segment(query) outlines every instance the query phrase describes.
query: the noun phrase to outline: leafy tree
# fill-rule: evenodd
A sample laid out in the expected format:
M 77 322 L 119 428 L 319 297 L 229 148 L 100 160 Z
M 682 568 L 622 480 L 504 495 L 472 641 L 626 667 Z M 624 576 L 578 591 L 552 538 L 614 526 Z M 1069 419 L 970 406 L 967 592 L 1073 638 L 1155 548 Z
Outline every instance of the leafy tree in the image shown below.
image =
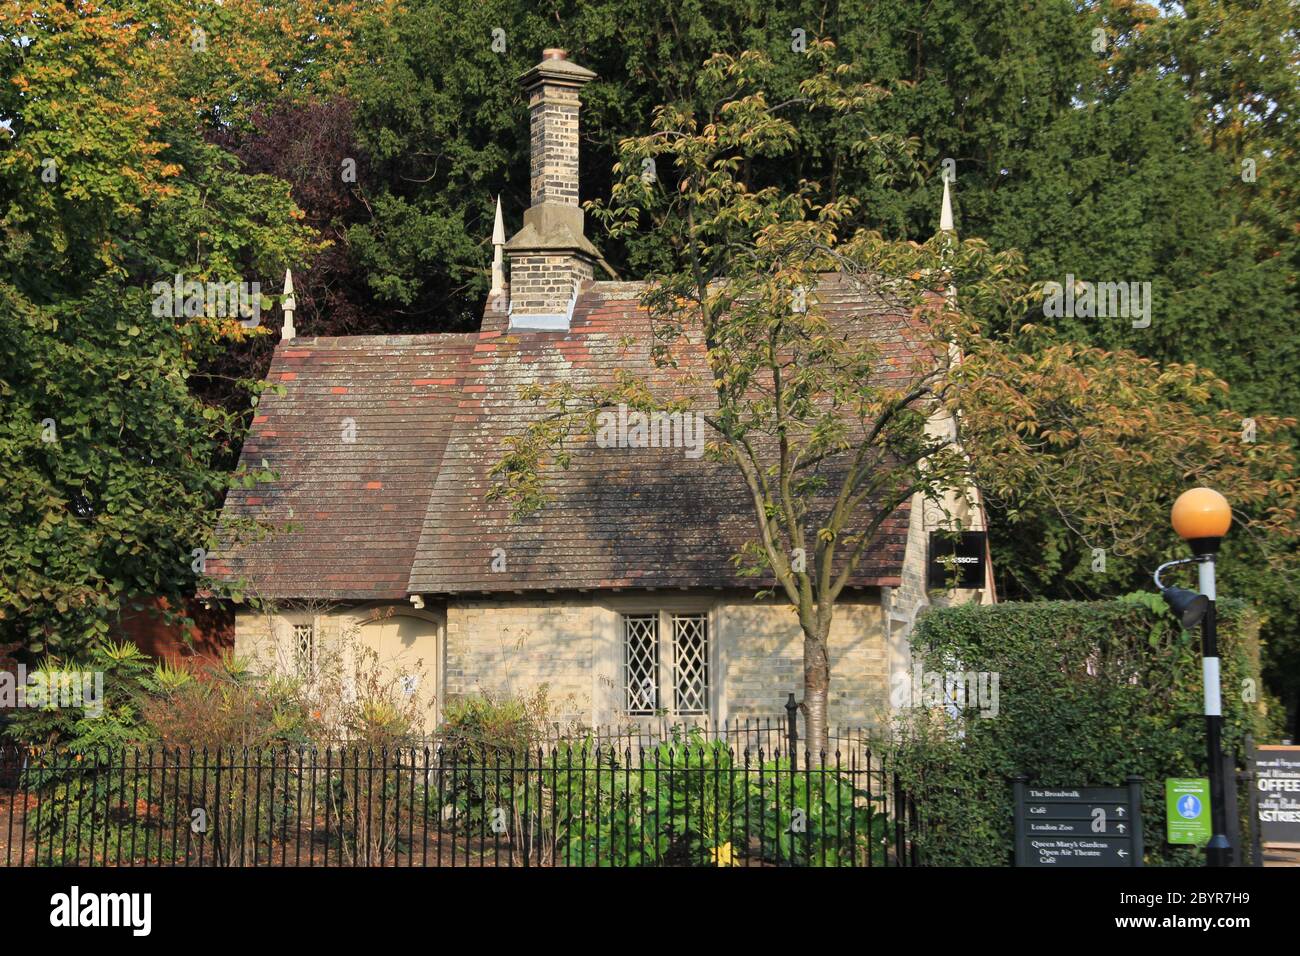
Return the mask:
M 1295 26 L 1288 4 L 1215 2 L 1155 6 L 1126 2 L 1068 3 L 890 2 L 866 5 L 795 2 L 777 10 L 743 1 L 705 6 L 691 0 L 650 5 L 623 0 L 537 7 L 512 0 L 408 4 L 368 24 L 356 43 L 365 51 L 354 68 L 333 71 L 353 104 L 355 146 L 370 164 L 350 192 L 363 208 L 341 218 L 348 268 L 320 283 L 349 290 L 347 311 L 357 329 L 402 331 L 473 328 L 485 293 L 493 203 L 500 192 L 510 220 L 527 204 L 528 148 L 517 78 L 547 45 L 564 46 L 601 76 L 583 95 L 583 194 L 605 197 L 621 138 L 648 133 L 655 104 L 693 100 L 697 67 L 714 51 L 764 50 L 772 61 L 769 89 L 777 100 L 795 96 L 809 66 L 795 48 L 820 35 L 835 39 L 837 62 L 869 64 L 873 79 L 893 91 L 874 116 L 876 132 L 917 143 L 915 173 L 879 182 L 833 125 L 811 116 L 788 162 L 749 173 L 792 190 L 802 178 L 822 182 L 828 197 L 857 197 L 852 221 L 897 239 L 933 229 L 941 162 L 952 160 L 959 228 L 999 249 L 1024 249 L 1032 279 L 1131 277 L 1152 282 L 1155 294 L 1152 328 L 1140 332 L 1118 322 L 1067 322 L 1061 330 L 1087 344 L 1133 349 L 1154 359 L 1208 365 L 1233 385 L 1233 402 L 1250 414 L 1280 415 L 1297 406 L 1288 320 L 1295 311 L 1295 240 L 1288 216 L 1295 183 L 1285 161 L 1293 133 Z M 618 236 L 594 236 L 615 268 L 635 277 L 666 262 L 663 237 L 643 229 Z M 1242 182 L 1241 158 L 1259 153 L 1259 182 Z M 323 152 L 337 164 L 343 145 L 330 142 Z
M 678 372 L 670 395 L 625 372 L 609 386 L 582 388 L 565 381 L 526 389 L 548 411 L 508 441 L 493 493 L 526 512 L 546 505 L 544 461 L 568 462 L 554 451 L 570 434 L 594 431 L 598 410 L 622 403 L 642 410 L 699 408 L 713 432 L 710 453 L 733 466 L 751 494 L 756 534 L 742 555 L 751 571 L 768 575 L 797 612 L 804 643 L 804 707 L 810 741 L 824 745 L 830 672 L 827 639 L 836 603 L 887 517 L 916 494 L 947 508 L 976 482 L 1009 499 L 1048 509 L 1086 537 L 1103 531 L 1133 547 L 1146 533 L 1171 481 L 1188 476 L 1188 461 L 1207 461 L 1217 483 L 1258 507 L 1253 523 L 1263 533 L 1293 533 L 1295 491 L 1288 448 L 1264 441 L 1244 452 L 1234 433 L 1215 428 L 1204 407 L 1215 382 L 1197 368 L 1162 368 L 1129 352 L 1112 353 L 1065 343 L 1032 341 L 1036 329 L 1021 327 L 1012 338 L 985 334 L 977 315 L 1013 311 L 1027 294 L 1018 258 L 945 233 L 922 245 L 844 228 L 853 200 L 822 200 L 813 182 L 794 192 L 749 182 L 749 174 L 764 163 L 782 163 L 802 133 L 790 107 L 829 112 L 884 178 L 909 145 L 871 132 L 870 116 L 886 91 L 856 80 L 825 42 L 809 51 L 818 67 L 795 101 L 776 102 L 764 86 L 771 60 L 759 52 L 714 56 L 700 73 L 699 98 L 716 105 L 703 115 L 686 103 L 661 107 L 649 135 L 625 140 L 610 207 L 592 206 L 616 233 L 649 225 L 675 254 L 672 267 L 654 275 L 641 301 L 656 319 L 655 364 Z M 839 272 L 864 298 L 912 312 L 913 353 L 885 356 L 856 315 L 844 325 L 828 319 L 815 300 L 817 277 Z M 679 351 L 687 346 L 705 348 L 709 379 L 697 383 Z M 647 158 L 662 172 L 654 183 L 641 176 Z M 711 392 L 708 402 L 692 402 L 692 387 L 701 384 Z
M 783 163 L 750 167 L 748 182 L 797 190 L 802 179 L 820 182 L 828 199 L 858 199 L 844 221 L 898 239 L 932 232 L 944 159 L 957 174 L 956 209 L 961 234 L 985 237 L 994 250 L 1023 249 L 1030 281 L 1084 279 L 1152 282 L 1152 326 L 1140 330 L 1123 321 L 1061 319 L 1056 330 L 1083 345 L 1212 369 L 1231 391 L 1211 390 L 1210 405 L 1260 421 L 1284 417 L 1300 407 L 1292 330 L 1300 249 L 1294 229 L 1296 12 L 1285 0 L 1196 0 L 1192 3 L 940 1 L 851 4 L 796 1 L 777 8 L 744 0 L 704 5 L 695 0 L 555 2 L 541 8 L 511 0 L 417 2 L 367 28 L 360 65 L 339 75 L 353 106 L 355 147 L 371 164 L 351 192 L 357 208 L 335 220 L 340 238 L 303 288 L 308 330 L 332 331 L 339 321 L 311 314 L 314 291 L 345 313 L 348 332 L 473 329 L 486 288 L 493 200 L 501 193 L 509 224 L 527 203 L 528 162 L 523 103 L 515 82 L 544 46 L 562 46 L 602 78 L 584 91 L 582 192 L 586 196 L 608 196 L 621 139 L 648 134 L 657 103 L 688 103 L 704 111 L 695 74 L 710 53 L 763 50 L 771 62 L 765 83 L 775 103 L 796 96 L 811 67 L 795 48 L 821 35 L 836 40 L 836 62 L 869 66 L 872 78 L 892 92 L 872 113 L 875 132 L 915 144 L 912 168 L 883 179 L 853 151 L 853 136 L 828 118 L 806 115 Z M 1142 587 L 1157 551 L 1111 556 L 1106 575 L 1093 572 L 1092 545 L 1052 512 L 1023 501 L 1010 513 L 994 501 L 991 525 L 1000 592 L 1009 596 L 1104 596 Z M 1225 553 L 1225 584 L 1262 602 L 1270 681 L 1285 678 L 1300 651 L 1293 556 L 1281 563 L 1251 548 Z M 671 268 L 675 255 L 657 230 L 591 236 L 621 275 L 638 277 Z M 1242 179 L 1245 158 L 1258 168 L 1254 183 Z M 1287 693 L 1300 703 L 1300 678 Z
M 1153 283 L 1151 327 L 1133 330 L 1126 321 L 1057 320 L 1062 333 L 1082 343 L 1109 349 L 1123 346 L 1165 363 L 1197 363 L 1228 384 L 1210 395 L 1211 406 L 1236 409 L 1237 441 L 1249 443 L 1260 420 L 1286 418 L 1300 406 L 1294 333 L 1300 237 L 1294 230 L 1296 98 L 1294 77 L 1300 46 L 1293 4 L 1201 0 L 1184 4 L 1098 3 L 1091 12 L 1110 40 L 1080 87 L 1075 105 L 1052 116 L 1038 133 L 1034 147 L 1004 161 L 1009 172 L 992 215 L 965 219 L 995 246 L 1025 249 L 1032 279 L 1119 277 Z M 1182 547 L 1168 532 L 1167 516 L 1157 514 L 1147 548 L 1107 562 L 1105 573 L 1096 573 L 1089 545 L 1049 513 L 1021 508 L 1004 514 L 994 505 L 992 526 L 1000 588 L 1007 595 L 1097 597 L 1148 587 L 1150 567 Z M 1247 597 L 1261 610 L 1266 679 L 1300 721 L 1300 610 L 1295 543 L 1239 530 L 1230 535 L 1223 556 L 1223 593 Z M 1272 436 L 1296 445 L 1295 427 Z M 966 178 L 960 191 L 967 211 L 972 183 Z M 1225 417 L 1220 424 L 1226 436 L 1234 424 Z
M 0 79 L 0 332 L 0 392 L 5 410 L 0 423 L 0 635 L 20 640 L 27 655 L 74 656 L 97 636 L 104 636 L 123 599 L 138 594 L 177 596 L 192 589 L 237 449 L 243 418 L 196 399 L 192 380 L 201 361 L 240 339 L 265 333 L 215 309 L 182 316 L 162 307 L 152 287 L 182 273 L 186 279 L 253 282 L 281 275 L 285 263 L 302 260 L 312 246 L 282 181 L 242 173 L 230 155 L 209 142 L 182 78 L 193 66 L 190 28 L 183 4 L 32 5 L 6 0 Z

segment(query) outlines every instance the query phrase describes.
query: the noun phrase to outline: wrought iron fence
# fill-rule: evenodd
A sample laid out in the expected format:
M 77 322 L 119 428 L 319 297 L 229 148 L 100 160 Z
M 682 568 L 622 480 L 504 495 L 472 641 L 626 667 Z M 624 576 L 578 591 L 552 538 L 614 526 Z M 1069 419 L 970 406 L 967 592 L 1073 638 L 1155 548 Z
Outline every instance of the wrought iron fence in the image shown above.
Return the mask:
M 748 749 L 752 754 L 801 751 L 800 739 L 788 718 L 748 718 L 712 722 L 708 717 L 647 718 L 621 723 L 579 728 L 556 723 L 540 727 L 541 746 L 546 751 L 580 745 L 620 753 L 630 751 L 635 759 L 642 751 L 650 752 L 665 744 L 680 748 L 687 744 L 724 743 L 739 755 Z M 828 730 L 828 754 L 839 753 L 845 757 L 853 751 L 861 755 L 872 747 L 874 740 L 871 729 L 866 727 L 835 727 Z M 432 750 L 476 742 L 464 729 L 452 730 L 445 729 L 403 741 L 417 749 L 427 747 Z M 336 746 L 354 746 L 354 741 L 342 739 L 335 741 Z
M 736 750 L 724 740 L 696 737 L 633 748 L 586 742 L 510 753 L 456 743 L 379 750 L 343 747 L 265 750 L 176 748 L 103 750 L 78 754 L 9 747 L 0 750 L 0 861 L 9 866 L 915 866 L 917 811 L 886 761 L 863 746 L 816 756 L 769 749 Z

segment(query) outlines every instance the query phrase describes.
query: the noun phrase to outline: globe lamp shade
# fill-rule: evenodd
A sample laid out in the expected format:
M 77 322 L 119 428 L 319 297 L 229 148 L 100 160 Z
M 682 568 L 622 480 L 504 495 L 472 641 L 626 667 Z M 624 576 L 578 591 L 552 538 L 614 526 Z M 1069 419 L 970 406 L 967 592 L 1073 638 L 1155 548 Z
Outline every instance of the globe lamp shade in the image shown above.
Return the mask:
M 1179 496 L 1172 508 L 1171 522 L 1176 533 L 1186 541 L 1223 538 L 1231 525 L 1231 509 L 1224 496 L 1210 488 L 1201 487 L 1188 490 Z

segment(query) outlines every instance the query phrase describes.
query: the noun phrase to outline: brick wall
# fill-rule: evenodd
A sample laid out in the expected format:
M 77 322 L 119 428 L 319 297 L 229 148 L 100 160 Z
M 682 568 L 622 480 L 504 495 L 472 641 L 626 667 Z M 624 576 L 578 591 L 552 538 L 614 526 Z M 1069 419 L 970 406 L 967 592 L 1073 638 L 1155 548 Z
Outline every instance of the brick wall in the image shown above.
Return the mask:
M 510 297 L 513 312 L 522 315 L 549 315 L 565 311 L 572 302 L 578 283 L 593 280 L 594 270 L 590 262 L 570 253 L 548 254 L 540 253 L 512 255 L 510 261 Z
M 531 204 L 552 203 L 578 205 L 579 123 L 580 98 L 578 87 L 553 83 L 541 83 L 530 89 L 530 143 Z
M 210 608 L 197 599 L 186 599 L 184 611 L 194 622 L 194 626 L 184 627 L 177 623 L 167 623 L 165 616 L 170 606 L 166 598 L 144 598 L 127 603 L 112 631 L 115 637 L 131 640 L 143 651 L 152 656 L 173 661 L 185 660 L 195 656 L 217 662 L 223 653 L 234 648 L 234 614 L 224 605 L 216 603 Z M 142 609 L 138 611 L 131 609 L 133 603 L 141 603 Z
M 802 699 L 802 670 L 803 638 L 793 609 L 785 605 L 749 602 L 728 603 L 719 608 L 725 696 L 722 716 L 732 720 L 783 715 L 788 693 L 794 691 L 797 700 Z M 828 715 L 832 725 L 858 726 L 879 721 L 886 713 L 890 660 L 880 603 L 874 600 L 843 601 L 836 607 L 828 642 L 831 670 Z

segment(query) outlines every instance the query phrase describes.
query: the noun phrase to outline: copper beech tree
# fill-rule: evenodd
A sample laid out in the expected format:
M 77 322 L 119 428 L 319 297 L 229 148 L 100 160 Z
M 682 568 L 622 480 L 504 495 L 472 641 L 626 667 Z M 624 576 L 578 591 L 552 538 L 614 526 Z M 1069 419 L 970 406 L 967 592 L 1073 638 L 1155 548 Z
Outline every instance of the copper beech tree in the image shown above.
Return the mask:
M 622 404 L 639 411 L 699 412 L 710 430 L 707 456 L 733 466 L 753 502 L 754 537 L 735 560 L 790 602 L 803 634 L 803 708 L 810 750 L 827 749 L 827 702 L 832 670 L 827 643 L 837 601 L 878 541 L 885 520 L 917 493 L 944 509 L 976 487 L 1060 510 L 1082 536 L 1133 545 L 1175 488 L 1194 473 L 1187 461 L 1203 446 L 1217 451 L 1196 475 L 1261 508 L 1258 520 L 1272 531 L 1294 527 L 1294 511 L 1273 503 L 1294 494 L 1286 449 L 1265 439 L 1276 423 L 1261 423 L 1261 440 L 1244 451 L 1202 409 L 1215 383 L 1199 369 L 1160 369 L 1146 360 L 1055 342 L 1039 327 L 996 338 L 982 331 L 989 317 L 1023 314 L 1031 295 L 1019 257 L 943 232 L 921 245 L 855 226 L 855 202 L 822 195 L 817 184 L 804 181 L 796 191 L 763 186 L 763 166 L 797 157 L 802 123 L 828 122 L 882 178 L 909 172 L 916 144 L 870 134 L 869 112 L 887 92 L 854 79 L 851 67 L 832 64 L 827 42 L 810 49 L 817 66 L 794 102 L 770 103 L 763 80 L 771 65 L 762 54 L 715 55 L 700 70 L 700 101 L 715 104 L 707 116 L 674 104 L 657 109 L 651 134 L 623 141 L 610 202 L 589 207 L 615 237 L 647 227 L 665 236 L 672 258 L 653 269 L 641 300 L 655 324 L 651 358 L 673 385 L 668 389 L 624 371 L 596 388 L 561 382 L 529 386 L 524 394 L 543 410 L 527 428 L 507 439 L 491 496 L 509 501 L 520 517 L 545 506 L 547 471 L 568 466 L 573 442 L 595 435 L 600 411 Z M 882 349 L 872 315 L 908 315 L 907 349 Z M 824 308 L 818 293 L 830 273 L 850 293 L 854 314 Z M 1158 477 L 1164 487 L 1124 491 L 1127 482 Z M 703 351 L 707 367 L 681 361 L 686 350 Z

